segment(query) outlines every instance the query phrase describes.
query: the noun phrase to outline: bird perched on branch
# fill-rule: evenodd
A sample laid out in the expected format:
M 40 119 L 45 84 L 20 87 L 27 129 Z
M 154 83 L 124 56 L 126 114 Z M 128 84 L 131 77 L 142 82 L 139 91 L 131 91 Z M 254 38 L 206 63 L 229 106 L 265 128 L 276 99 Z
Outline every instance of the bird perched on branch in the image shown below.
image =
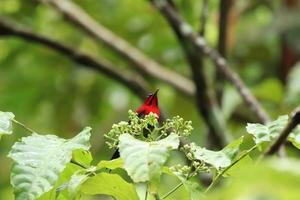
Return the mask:
M 157 95 L 158 91 L 157 89 L 153 94 L 148 95 L 148 96 L 141 106 L 135 111 L 138 113 L 138 118 L 142 118 L 151 113 L 151 112 L 157 115 L 157 116 L 159 120 L 160 114 L 160 110 L 158 104 L 158 99 Z M 118 148 L 114 153 L 111 159 L 114 159 L 119 157 L 120 156 L 119 153 Z

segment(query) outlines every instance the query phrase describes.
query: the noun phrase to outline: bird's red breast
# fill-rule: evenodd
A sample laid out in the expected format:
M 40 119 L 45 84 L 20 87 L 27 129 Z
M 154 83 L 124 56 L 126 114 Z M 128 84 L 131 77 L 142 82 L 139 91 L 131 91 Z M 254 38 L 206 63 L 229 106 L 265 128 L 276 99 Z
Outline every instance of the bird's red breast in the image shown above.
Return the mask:
M 157 96 L 158 90 L 156 90 L 155 93 L 149 95 L 142 105 L 135 111 L 138 113 L 138 118 L 142 118 L 152 112 L 153 113 L 157 115 L 157 116 L 159 120 L 160 114 L 160 110 L 158 106 L 158 100 Z M 118 149 L 114 152 L 114 153 L 111 159 L 111 160 L 120 157 Z M 147 134 L 145 134 L 145 137 L 147 137 Z
M 160 110 L 158 104 L 158 98 L 157 96 L 158 90 L 156 90 L 155 93 L 149 95 L 142 105 L 135 111 L 137 112 L 139 117 L 143 117 L 143 116 L 147 115 L 152 112 L 152 113 L 156 114 L 159 119 L 160 115 Z

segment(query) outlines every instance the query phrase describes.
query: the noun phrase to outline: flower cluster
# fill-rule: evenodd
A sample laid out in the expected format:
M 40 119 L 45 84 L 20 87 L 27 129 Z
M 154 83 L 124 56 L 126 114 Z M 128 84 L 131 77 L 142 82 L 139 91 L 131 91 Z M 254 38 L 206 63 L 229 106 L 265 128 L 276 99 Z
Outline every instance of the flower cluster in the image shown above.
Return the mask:
M 180 136 L 184 136 L 185 137 L 190 135 L 193 129 L 191 121 L 184 121 L 184 119 L 178 116 L 176 116 L 171 119 L 167 119 L 165 123 L 163 125 L 165 128 L 165 130 L 168 130 L 175 133 Z
M 182 166 L 181 164 L 177 164 L 177 165 L 170 167 L 170 169 L 172 172 L 173 173 L 184 178 L 185 179 L 186 179 L 190 176 L 192 169 L 190 166 L 184 165 Z
M 186 157 L 190 162 L 191 163 L 190 165 L 193 171 L 194 176 L 200 172 L 209 172 L 209 168 L 206 164 L 206 163 L 202 161 L 195 158 L 194 153 L 195 149 L 191 147 L 196 144 L 192 143 L 190 144 L 185 144 L 182 148 L 181 146 L 180 150 L 185 153 Z
M 190 135 L 193 129 L 191 121 L 184 121 L 182 117 L 176 116 L 171 119 L 167 119 L 161 126 L 159 123 L 156 114 L 152 113 L 148 114 L 144 118 L 140 118 L 136 112 L 129 110 L 128 114 L 129 114 L 129 122 L 122 121 L 117 124 L 113 125 L 111 130 L 103 136 L 107 139 L 106 144 L 111 148 L 116 148 L 118 144 L 120 135 L 126 133 L 131 135 L 141 140 L 146 141 L 153 141 L 167 137 L 171 133 L 175 133 L 181 137 Z

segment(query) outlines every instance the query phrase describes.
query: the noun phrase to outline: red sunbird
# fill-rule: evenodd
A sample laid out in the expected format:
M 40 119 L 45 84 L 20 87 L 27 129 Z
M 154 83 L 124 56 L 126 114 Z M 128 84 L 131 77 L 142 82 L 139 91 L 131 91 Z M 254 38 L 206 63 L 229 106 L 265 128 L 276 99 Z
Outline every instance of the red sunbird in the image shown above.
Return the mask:
M 139 118 L 142 118 L 151 113 L 151 112 L 157 115 L 157 116 L 159 120 L 160 114 L 160 110 L 158 104 L 158 99 L 157 95 L 158 91 L 157 89 L 153 94 L 148 95 L 148 96 L 141 106 L 136 110 L 137 113 Z M 118 148 L 114 153 L 111 159 L 114 159 L 119 157 L 120 156 L 119 153 Z

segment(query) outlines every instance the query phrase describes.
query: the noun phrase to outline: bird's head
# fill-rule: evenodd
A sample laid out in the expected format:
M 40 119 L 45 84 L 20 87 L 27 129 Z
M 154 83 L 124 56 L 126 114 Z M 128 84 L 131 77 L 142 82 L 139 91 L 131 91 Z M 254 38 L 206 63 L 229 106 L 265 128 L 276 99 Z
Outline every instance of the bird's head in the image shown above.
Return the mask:
M 158 106 L 158 96 L 157 98 L 158 89 L 152 94 L 148 95 L 148 96 L 144 102 L 136 111 L 139 115 L 140 116 L 148 115 L 148 114 L 152 112 L 158 116 L 159 119 L 160 115 L 160 110 Z

